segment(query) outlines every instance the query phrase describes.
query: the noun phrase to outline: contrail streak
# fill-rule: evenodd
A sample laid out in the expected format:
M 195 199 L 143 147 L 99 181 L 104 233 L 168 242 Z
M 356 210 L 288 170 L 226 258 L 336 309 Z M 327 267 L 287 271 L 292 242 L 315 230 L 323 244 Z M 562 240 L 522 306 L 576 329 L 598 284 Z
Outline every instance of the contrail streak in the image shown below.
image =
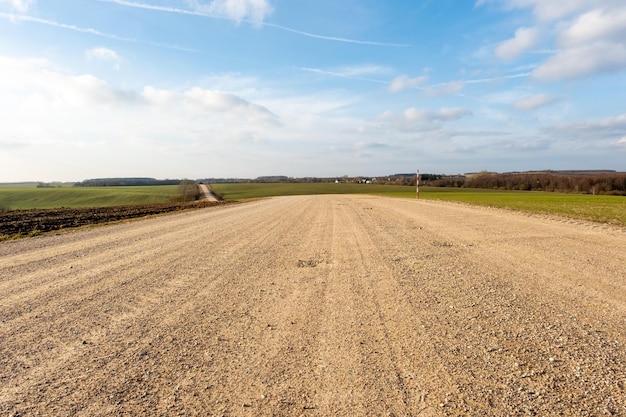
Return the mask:
M 8 14 L 0 12 L 0 17 L 12 21 L 22 21 L 42 24 L 77 32 L 91 34 L 93 35 L 126 42 L 140 43 L 158 47 L 183 51 L 188 52 L 200 53 L 200 51 L 175 45 L 145 41 L 133 38 L 120 36 L 99 31 L 92 28 L 85 28 L 69 24 L 62 23 L 55 21 L 22 14 Z
M 390 82 L 368 78 L 362 77 L 357 77 L 338 72 L 329 71 L 315 68 L 305 67 L 299 67 L 300 70 L 315 73 L 328 75 L 336 77 L 356 80 L 388 85 L 391 84 Z
M 258 22 L 247 19 L 241 19 L 241 21 L 255 25 L 264 26 L 294 33 L 303 36 L 312 38 L 338 42 L 366 45 L 378 46 L 401 47 L 408 47 L 412 45 L 406 44 L 392 43 L 373 41 L 360 40 L 345 38 L 329 36 L 311 33 L 276 24 L 263 22 Z M 227 20 L 238 20 L 229 17 L 195 11 L 164 6 L 160 6 L 143 3 L 137 3 L 124 0 L 98 0 L 98 1 L 118 4 L 123 6 L 149 10 L 180 14 Z

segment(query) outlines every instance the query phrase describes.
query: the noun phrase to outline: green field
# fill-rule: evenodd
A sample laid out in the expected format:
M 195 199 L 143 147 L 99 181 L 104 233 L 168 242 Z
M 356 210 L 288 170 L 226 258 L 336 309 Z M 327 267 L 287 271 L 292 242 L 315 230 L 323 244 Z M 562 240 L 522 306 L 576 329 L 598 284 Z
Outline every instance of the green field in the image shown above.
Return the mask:
M 180 194 L 177 185 L 165 185 L 163 186 L 130 186 L 108 187 L 78 187 L 38 188 L 30 186 L 0 187 L 0 210 L 44 209 L 66 207 L 78 208 L 83 207 L 105 207 L 127 205 L 156 204 L 172 202 L 180 198 Z
M 478 205 L 563 216 L 626 226 L 626 197 L 539 192 L 427 187 L 420 187 L 420 199 L 455 201 Z M 177 185 L 159 186 L 80 187 L 37 188 L 33 186 L 22 186 L 0 187 L 0 210 L 39 209 L 67 207 L 104 207 L 126 205 L 155 204 L 172 202 L 180 199 L 180 191 Z M 369 184 L 301 183 L 238 183 L 236 184 L 212 184 L 212 190 L 227 200 L 241 200 L 277 196 L 323 194 L 368 194 L 404 198 L 415 198 L 415 187 Z
M 362 194 L 395 195 L 398 193 L 404 193 L 415 192 L 414 187 L 393 186 L 372 184 L 362 184 L 342 183 L 338 184 L 332 183 L 237 183 L 233 184 L 211 184 L 211 190 L 226 200 L 238 200 L 252 198 L 258 198 L 276 196 L 301 195 L 328 194 Z
M 420 187 L 420 199 L 444 200 L 530 212 L 556 215 L 626 226 L 626 196 L 610 196 L 554 193 L 546 192 L 509 191 L 474 189 L 427 187 Z M 378 185 L 374 184 L 292 183 L 267 184 L 263 183 L 245 183 L 243 184 L 213 184 L 211 188 L 226 200 L 236 200 L 274 196 L 318 194 L 369 194 L 405 198 L 415 198 L 415 188 L 406 186 Z

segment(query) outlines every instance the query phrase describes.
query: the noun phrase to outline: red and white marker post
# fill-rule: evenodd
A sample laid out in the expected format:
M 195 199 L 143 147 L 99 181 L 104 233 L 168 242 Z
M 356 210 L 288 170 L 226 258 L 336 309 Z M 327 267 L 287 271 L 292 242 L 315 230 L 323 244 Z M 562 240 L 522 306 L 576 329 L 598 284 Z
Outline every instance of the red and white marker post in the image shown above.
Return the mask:
M 416 173 L 416 199 L 419 199 L 419 183 L 420 179 L 419 168 Z

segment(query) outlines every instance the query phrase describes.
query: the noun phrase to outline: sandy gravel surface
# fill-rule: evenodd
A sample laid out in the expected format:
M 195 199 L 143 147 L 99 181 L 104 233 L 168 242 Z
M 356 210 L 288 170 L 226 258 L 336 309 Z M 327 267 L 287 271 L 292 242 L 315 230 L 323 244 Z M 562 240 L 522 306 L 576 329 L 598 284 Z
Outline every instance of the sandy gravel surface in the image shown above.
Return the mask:
M 214 194 L 212 193 L 210 188 L 209 185 L 205 184 L 198 184 L 198 186 L 200 190 L 203 194 L 203 200 L 214 201 L 218 201 Z
M 625 230 L 447 203 L 358 196 L 308 196 L 271 199 L 176 214 L 126 223 L 0 243 L 0 416 L 54 415 L 106 416 L 135 415 L 184 416 L 483 416 L 548 415 L 581 416 L 626 415 L 626 235 Z

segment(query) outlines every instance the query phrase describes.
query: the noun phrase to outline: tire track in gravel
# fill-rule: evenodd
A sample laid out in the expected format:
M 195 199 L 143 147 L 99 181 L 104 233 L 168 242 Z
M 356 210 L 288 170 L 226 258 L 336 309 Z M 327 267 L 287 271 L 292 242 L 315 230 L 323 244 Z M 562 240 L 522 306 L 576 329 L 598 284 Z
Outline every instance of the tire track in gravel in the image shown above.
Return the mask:
M 557 411 L 565 413 L 575 403 L 575 415 L 619 413 L 624 411 L 624 314 L 624 272 L 615 274 L 615 262 L 624 261 L 624 240 L 595 234 L 591 242 L 584 238 L 587 232 L 572 232 L 561 224 L 538 224 L 527 218 L 518 218 L 521 228 L 510 212 L 486 213 L 490 221 L 476 220 L 482 216 L 473 209 L 461 211 L 459 206 L 405 201 L 391 208 L 387 205 L 380 207 L 388 212 L 402 212 L 402 216 L 372 216 L 362 219 L 362 223 L 377 223 L 375 241 L 390 253 L 388 257 L 416 307 L 415 315 L 424 317 L 430 324 L 429 336 L 440 349 L 440 357 L 455 376 L 459 390 L 456 398 L 445 398 L 442 403 L 448 412 L 462 414 L 499 415 L 492 410 L 509 410 L 508 414 L 525 413 L 550 414 Z M 584 252 L 593 256 L 603 253 L 607 255 L 597 266 L 607 261 L 613 264 L 606 274 L 597 274 L 603 268 L 564 268 L 563 260 Z M 404 242 L 412 235 L 422 235 L 423 239 L 417 239 L 416 253 L 395 257 L 401 248 L 393 249 L 399 242 Z M 594 297 L 611 303 L 612 307 L 598 313 L 587 303 L 581 304 L 588 296 L 589 287 L 595 287 Z M 615 283 L 601 292 L 596 290 L 599 281 Z M 435 218 L 423 213 L 436 207 L 440 214 Z M 594 359 L 582 366 L 580 361 L 585 357 Z M 398 217 L 402 219 L 402 224 L 390 225 Z M 482 232 L 468 231 L 480 225 Z M 575 286 L 583 287 L 574 293 L 569 290 Z M 545 257 L 558 247 L 558 254 Z M 415 219 L 415 223 L 406 223 L 406 217 Z M 561 247 L 562 236 L 569 236 Z M 533 246 L 533 251 L 519 251 Z M 592 391 L 599 395 L 584 396 Z M 552 250 L 545 253 L 541 246 Z M 516 241 L 514 246 L 504 243 Z M 453 227 L 445 225 L 452 220 Z
M 263 228 L 260 233 L 257 228 L 252 228 L 248 224 L 238 237 L 241 244 L 230 244 L 225 251 L 214 259 L 218 269 L 211 269 L 210 274 L 219 276 L 224 275 L 228 277 L 233 275 L 230 269 L 237 269 L 238 254 L 243 257 L 242 246 L 250 246 L 251 241 L 258 246 L 263 247 L 263 241 L 269 238 L 274 238 L 274 236 L 282 236 L 286 235 L 285 230 L 274 230 L 274 233 L 267 233 L 267 228 L 275 228 L 282 225 L 282 219 L 278 217 L 271 219 L 267 219 L 262 216 L 256 216 L 261 218 L 254 220 L 259 224 L 263 224 Z M 178 328 L 183 326 L 180 322 L 180 317 L 183 313 L 184 307 L 193 306 L 197 304 L 200 293 L 187 286 L 185 289 L 185 294 L 193 296 L 182 308 L 180 305 L 181 301 L 171 300 L 169 304 L 176 305 L 177 312 L 170 311 L 162 322 L 161 327 L 169 327 L 170 318 L 177 318 L 174 323 L 174 327 Z M 121 358 L 128 358 L 130 355 L 118 352 L 114 354 L 99 352 L 98 356 Z M 126 292 L 130 294 L 145 293 L 144 289 L 138 286 L 133 288 L 127 288 Z M 117 317 L 120 323 L 128 323 L 134 314 L 125 314 L 121 317 Z M 175 270 L 179 269 L 177 264 L 170 259 L 165 259 L 164 262 L 169 268 Z M 145 311 L 146 321 L 154 320 L 153 313 L 148 307 L 148 311 Z M 114 368 L 120 364 L 116 364 L 116 360 L 111 360 L 107 366 Z M 252 251 L 252 255 L 258 251 L 251 247 L 245 255 L 249 256 Z M 216 293 L 226 292 L 228 288 L 223 289 L 217 288 Z M 193 240 L 187 240 L 185 244 L 195 246 Z M 302 204 L 299 210 L 303 212 L 308 208 Z M 175 256 L 173 251 L 168 249 L 169 257 Z M 144 295 L 142 305 L 151 300 L 146 300 Z M 141 335 L 144 342 L 148 341 L 145 335 Z M 271 257 L 266 259 L 273 264 L 274 260 Z M 273 241 L 265 247 L 272 247 L 274 242 Z M 135 327 L 144 327 L 140 324 L 135 324 Z M 109 290 L 114 290 L 115 288 L 109 285 Z M 241 262 L 241 265 L 245 265 L 249 262 Z M 219 287 L 221 284 L 217 284 L 213 287 Z M 286 227 L 293 227 L 289 223 Z M 70 322 L 74 320 L 73 318 L 67 320 Z M 291 207 L 287 207 L 286 210 L 291 210 Z M 256 268 L 261 265 L 252 265 Z M 75 362 L 80 363 L 80 358 Z M 222 271 L 218 270 L 221 268 L 225 270 Z M 251 285 L 258 285 L 252 282 Z M 225 263 L 225 267 L 220 266 Z M 224 375 L 229 375 L 225 371 Z M 297 264 L 294 260 L 294 266 Z M 61 329 L 65 326 L 59 326 Z M 232 315 L 232 312 L 227 313 Z M 114 330 L 113 333 L 118 332 Z M 127 304 L 133 304 L 129 302 Z M 237 326 L 241 326 L 239 323 Z M 229 363 L 227 360 L 225 363 Z M 258 254 L 263 255 L 263 253 Z M 202 259 L 202 257 L 197 258 Z M 97 344 L 97 342 L 92 343 Z
M 23 309 L 27 309 L 29 313 L 24 317 L 26 321 L 44 310 L 52 310 L 65 307 L 51 304 L 58 300 L 68 304 L 80 304 L 84 292 L 89 292 L 92 299 L 116 287 L 125 288 L 127 294 L 133 294 L 144 282 L 133 275 L 132 270 L 146 258 L 174 262 L 180 258 L 180 252 L 196 239 L 192 235 L 180 240 L 180 234 L 193 235 L 197 234 L 197 224 L 190 222 L 183 227 L 177 227 L 173 230 L 156 233 L 151 236 L 147 233 L 141 241 L 137 237 L 141 232 L 135 231 L 124 239 L 117 238 L 97 245 L 92 249 L 88 240 L 83 247 L 71 245 L 72 249 L 62 258 L 48 258 L 47 262 L 29 275 L 30 283 L 37 286 L 36 290 L 27 291 L 29 287 L 14 285 L 14 281 L 6 280 L 7 286 L 2 289 L 8 305 L 19 306 L 8 311 L 0 310 L 1 315 L 5 321 L 16 315 L 23 315 Z M 90 260 L 88 267 L 81 267 L 80 260 L 84 258 Z M 219 239 L 231 232 L 225 230 L 213 236 Z M 13 271 L 0 268 L 2 276 L 8 276 Z M 28 304 L 23 301 L 28 298 L 37 300 Z M 110 249 L 105 252 L 101 251 L 105 245 Z M 17 277 L 25 271 L 18 271 Z M 41 297 L 44 292 L 49 297 Z M 175 233 L 178 239 L 172 239 Z M 107 285 L 101 285 L 105 280 Z
M 230 416 L 419 415 L 626 415 L 625 283 L 626 269 L 626 236 L 615 230 L 577 229 L 562 222 L 444 203 L 359 196 L 305 196 L 263 200 L 0 244 L 0 413 L 10 415 L 226 415 Z M 578 265 L 567 263 L 572 258 L 584 260 Z
M 49 244 L 39 252 L 41 258 L 34 260 L 28 253 L 3 253 L 0 246 L 0 269 L 5 277 L 23 275 L 34 270 L 38 270 L 40 274 L 28 274 L 30 280 L 20 280 L 21 287 L 16 287 L 9 279 L 0 279 L 0 292 L 5 294 L 16 290 L 26 291 L 33 286 L 40 286 L 47 279 L 52 280 L 52 268 L 62 269 L 67 264 L 73 263 L 77 258 L 88 257 L 94 263 L 98 263 L 97 256 L 111 256 L 111 250 L 117 249 L 120 258 L 137 254 L 149 249 L 144 246 L 152 242 L 153 248 L 157 248 L 164 242 L 170 241 L 169 237 L 175 237 L 184 230 L 197 230 L 197 219 L 188 215 L 191 213 L 182 213 L 165 217 L 153 218 L 145 221 L 159 223 L 160 227 L 148 230 L 144 227 L 136 227 L 134 220 L 119 227 L 121 231 L 110 239 L 102 241 L 100 228 L 92 229 L 80 235 L 80 239 L 72 239 L 70 234 L 64 233 L 56 237 L 49 236 L 45 237 L 64 241 L 61 245 Z M 219 228 L 219 215 L 221 211 L 215 210 L 214 221 L 216 225 L 215 233 Z M 27 241 L 21 240 L 10 243 L 6 248 L 13 246 L 17 248 Z M 107 253 L 102 253 L 103 249 L 107 249 Z M 174 221 L 174 227 L 169 226 Z M 185 241 L 180 245 L 187 245 Z M 132 247 L 128 242 L 133 242 Z
M 41 308 L 32 310 L 23 317 L 24 324 L 12 323 L 13 340 L 16 344 L 22 342 L 29 347 L 19 352 L 23 356 L 28 356 L 40 350 L 40 346 L 26 343 L 33 333 L 25 330 L 32 326 L 32 321 L 50 322 L 42 333 L 46 335 L 42 341 L 43 344 L 55 345 L 55 340 L 68 331 L 81 334 L 83 339 L 90 340 L 88 329 L 92 323 L 70 329 L 71 323 L 80 322 L 86 311 L 90 313 L 86 317 L 94 316 L 93 322 L 108 322 L 114 334 L 128 322 L 134 320 L 136 315 L 141 314 L 151 320 L 154 310 L 152 301 L 163 292 L 167 293 L 170 288 L 185 285 L 186 292 L 181 295 L 188 296 L 189 287 L 187 283 L 179 285 L 176 279 L 167 280 L 163 286 L 154 288 L 154 283 L 149 281 L 159 278 L 152 276 L 143 276 L 142 270 L 134 271 L 146 257 L 136 254 L 147 247 L 153 252 L 154 242 L 150 239 L 143 240 L 141 248 L 132 250 L 133 254 L 130 259 L 124 258 L 122 268 L 117 268 L 121 258 L 119 246 L 121 242 L 116 239 L 111 250 L 109 262 L 103 265 L 101 259 L 96 257 L 95 263 L 98 280 L 89 280 L 83 275 L 71 280 L 77 283 L 70 288 L 63 291 L 51 291 L 45 288 L 50 294 L 40 300 Z M 160 240 L 156 234 L 157 245 L 163 245 L 159 255 L 152 257 L 175 271 L 185 270 L 189 259 L 181 256 L 181 250 L 189 251 L 188 244 L 195 248 L 194 239 L 200 238 L 188 234 L 197 235 L 197 223 L 195 227 L 179 229 L 179 240 L 175 240 L 166 235 L 166 240 Z M 248 236 L 252 233 L 259 235 L 265 234 L 268 225 L 258 221 L 254 227 L 248 226 L 242 233 L 242 240 L 231 244 L 228 248 L 230 252 L 222 254 L 222 259 L 230 258 L 251 240 Z M 65 349 L 57 348 L 57 362 L 62 365 L 82 341 L 77 339 Z M 7 305 L 23 305 L 23 300 L 9 297 L 6 301 Z M 94 305 L 112 305 L 105 314 L 99 314 L 101 309 L 94 308 Z M 97 293 L 106 294 L 106 290 L 113 295 L 103 300 L 96 299 Z M 12 349 L 5 351 L 5 357 L 11 357 Z M 53 356 L 47 355 L 46 361 L 54 360 Z M 178 302 L 172 302 L 174 308 L 179 308 Z M 60 280 L 68 280 L 67 276 L 61 276 Z M 53 319 L 62 313 L 62 319 Z M 133 244 L 136 240 L 130 239 L 129 244 Z M 97 289 L 101 285 L 106 289 Z M 93 268 L 86 271 L 93 273 Z M 39 290 L 35 297 L 39 297 Z
M 338 266 L 332 279 L 333 285 L 328 291 L 331 296 L 327 310 L 334 316 L 328 322 L 323 333 L 330 336 L 325 342 L 322 359 L 327 369 L 323 383 L 325 396 L 321 398 L 320 415 L 411 415 L 425 408 L 419 401 L 419 388 L 410 383 L 405 372 L 410 358 L 400 349 L 411 340 L 413 327 L 410 323 L 403 322 L 398 325 L 397 320 L 388 316 L 380 299 L 386 294 L 379 289 L 388 289 L 390 277 L 369 237 L 364 225 L 357 220 L 359 216 L 354 207 L 344 204 L 335 204 L 337 216 L 335 223 L 342 226 L 333 234 L 334 240 L 333 251 Z M 341 347 L 343 352 L 354 352 L 351 354 L 337 355 L 337 346 Z M 396 298 L 390 308 L 401 309 Z

